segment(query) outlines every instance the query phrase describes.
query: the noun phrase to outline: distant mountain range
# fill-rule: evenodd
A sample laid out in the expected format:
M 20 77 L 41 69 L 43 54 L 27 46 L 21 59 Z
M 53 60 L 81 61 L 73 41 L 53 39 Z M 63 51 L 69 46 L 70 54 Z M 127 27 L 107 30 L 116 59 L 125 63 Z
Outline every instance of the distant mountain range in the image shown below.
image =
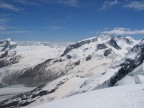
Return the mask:
M 2 99 L 1 98 L 0 107 L 5 108 L 29 107 L 33 107 L 42 103 L 54 101 L 74 95 L 79 94 L 90 91 L 112 87 L 117 86 L 126 85 L 144 84 L 144 66 L 143 62 L 144 58 L 144 39 L 136 40 L 130 37 L 126 37 L 120 36 L 115 37 L 111 35 L 98 35 L 98 36 L 73 43 L 64 43 L 30 42 L 15 42 L 10 39 L 2 40 L 0 42 L 0 88 L 5 89 L 13 85 L 22 85 L 28 88 L 30 87 L 34 87 L 33 91 L 29 89 L 24 93 L 18 92 L 17 95 L 12 94 Z

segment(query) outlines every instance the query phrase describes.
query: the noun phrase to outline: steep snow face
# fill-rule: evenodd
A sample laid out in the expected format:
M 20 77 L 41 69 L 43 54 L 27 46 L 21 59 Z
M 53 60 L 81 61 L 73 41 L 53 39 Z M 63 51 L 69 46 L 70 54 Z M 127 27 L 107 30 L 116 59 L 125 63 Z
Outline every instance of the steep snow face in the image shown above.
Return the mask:
M 143 108 L 144 106 L 144 86 L 143 84 L 141 85 L 136 85 L 120 87 L 114 87 L 106 89 L 98 90 L 78 95 L 63 99 L 62 100 L 49 103 L 45 103 L 45 104 L 33 107 L 34 108 L 69 108 Z

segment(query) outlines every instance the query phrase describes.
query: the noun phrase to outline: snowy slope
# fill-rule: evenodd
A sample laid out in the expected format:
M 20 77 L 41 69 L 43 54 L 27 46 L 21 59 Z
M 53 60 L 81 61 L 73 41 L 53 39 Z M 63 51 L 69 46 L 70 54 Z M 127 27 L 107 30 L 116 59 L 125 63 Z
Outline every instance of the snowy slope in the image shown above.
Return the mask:
M 106 89 L 104 89 L 93 91 L 78 95 L 63 99 L 62 100 L 49 103 L 45 103 L 45 104 L 33 107 L 34 108 L 144 108 L 144 85 L 142 84 L 140 85 L 125 86 L 121 87 L 114 87 Z

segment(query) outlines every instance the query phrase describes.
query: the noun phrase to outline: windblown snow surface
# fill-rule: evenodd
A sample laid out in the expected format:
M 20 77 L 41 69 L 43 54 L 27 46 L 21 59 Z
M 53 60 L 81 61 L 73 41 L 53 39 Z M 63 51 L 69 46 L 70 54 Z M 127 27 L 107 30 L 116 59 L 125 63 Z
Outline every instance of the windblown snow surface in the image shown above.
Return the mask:
M 41 105 L 33 107 L 35 108 L 144 108 L 144 84 L 140 84 L 138 85 L 120 86 L 116 87 L 112 87 L 110 88 L 93 91 L 92 91 L 85 93 L 77 95 L 67 98 L 57 101 L 49 103 L 48 103 Z

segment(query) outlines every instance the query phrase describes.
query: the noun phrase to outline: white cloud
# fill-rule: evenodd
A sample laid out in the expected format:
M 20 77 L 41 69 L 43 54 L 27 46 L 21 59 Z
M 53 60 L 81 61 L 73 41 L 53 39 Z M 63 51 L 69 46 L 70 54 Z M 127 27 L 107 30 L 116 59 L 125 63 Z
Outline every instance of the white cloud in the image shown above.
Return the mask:
M 138 11 L 143 10 L 144 10 L 144 1 L 135 1 L 131 2 L 123 7 L 132 8 L 138 10 Z
M 104 10 L 113 6 L 117 5 L 119 3 L 118 0 L 112 0 L 114 1 L 106 0 L 103 4 L 103 5 L 100 9 L 100 10 Z
M 70 6 L 77 7 L 78 5 L 78 0 L 59 0 L 59 2 Z
M 5 9 L 6 9 L 18 12 L 18 11 L 22 10 L 21 9 L 14 6 L 14 5 L 3 2 L 0 2 L 0 8 Z
M 113 29 L 104 31 L 101 33 L 108 34 L 121 35 L 135 35 L 139 34 L 143 35 L 144 33 L 144 29 L 134 30 L 127 28 L 115 28 Z

